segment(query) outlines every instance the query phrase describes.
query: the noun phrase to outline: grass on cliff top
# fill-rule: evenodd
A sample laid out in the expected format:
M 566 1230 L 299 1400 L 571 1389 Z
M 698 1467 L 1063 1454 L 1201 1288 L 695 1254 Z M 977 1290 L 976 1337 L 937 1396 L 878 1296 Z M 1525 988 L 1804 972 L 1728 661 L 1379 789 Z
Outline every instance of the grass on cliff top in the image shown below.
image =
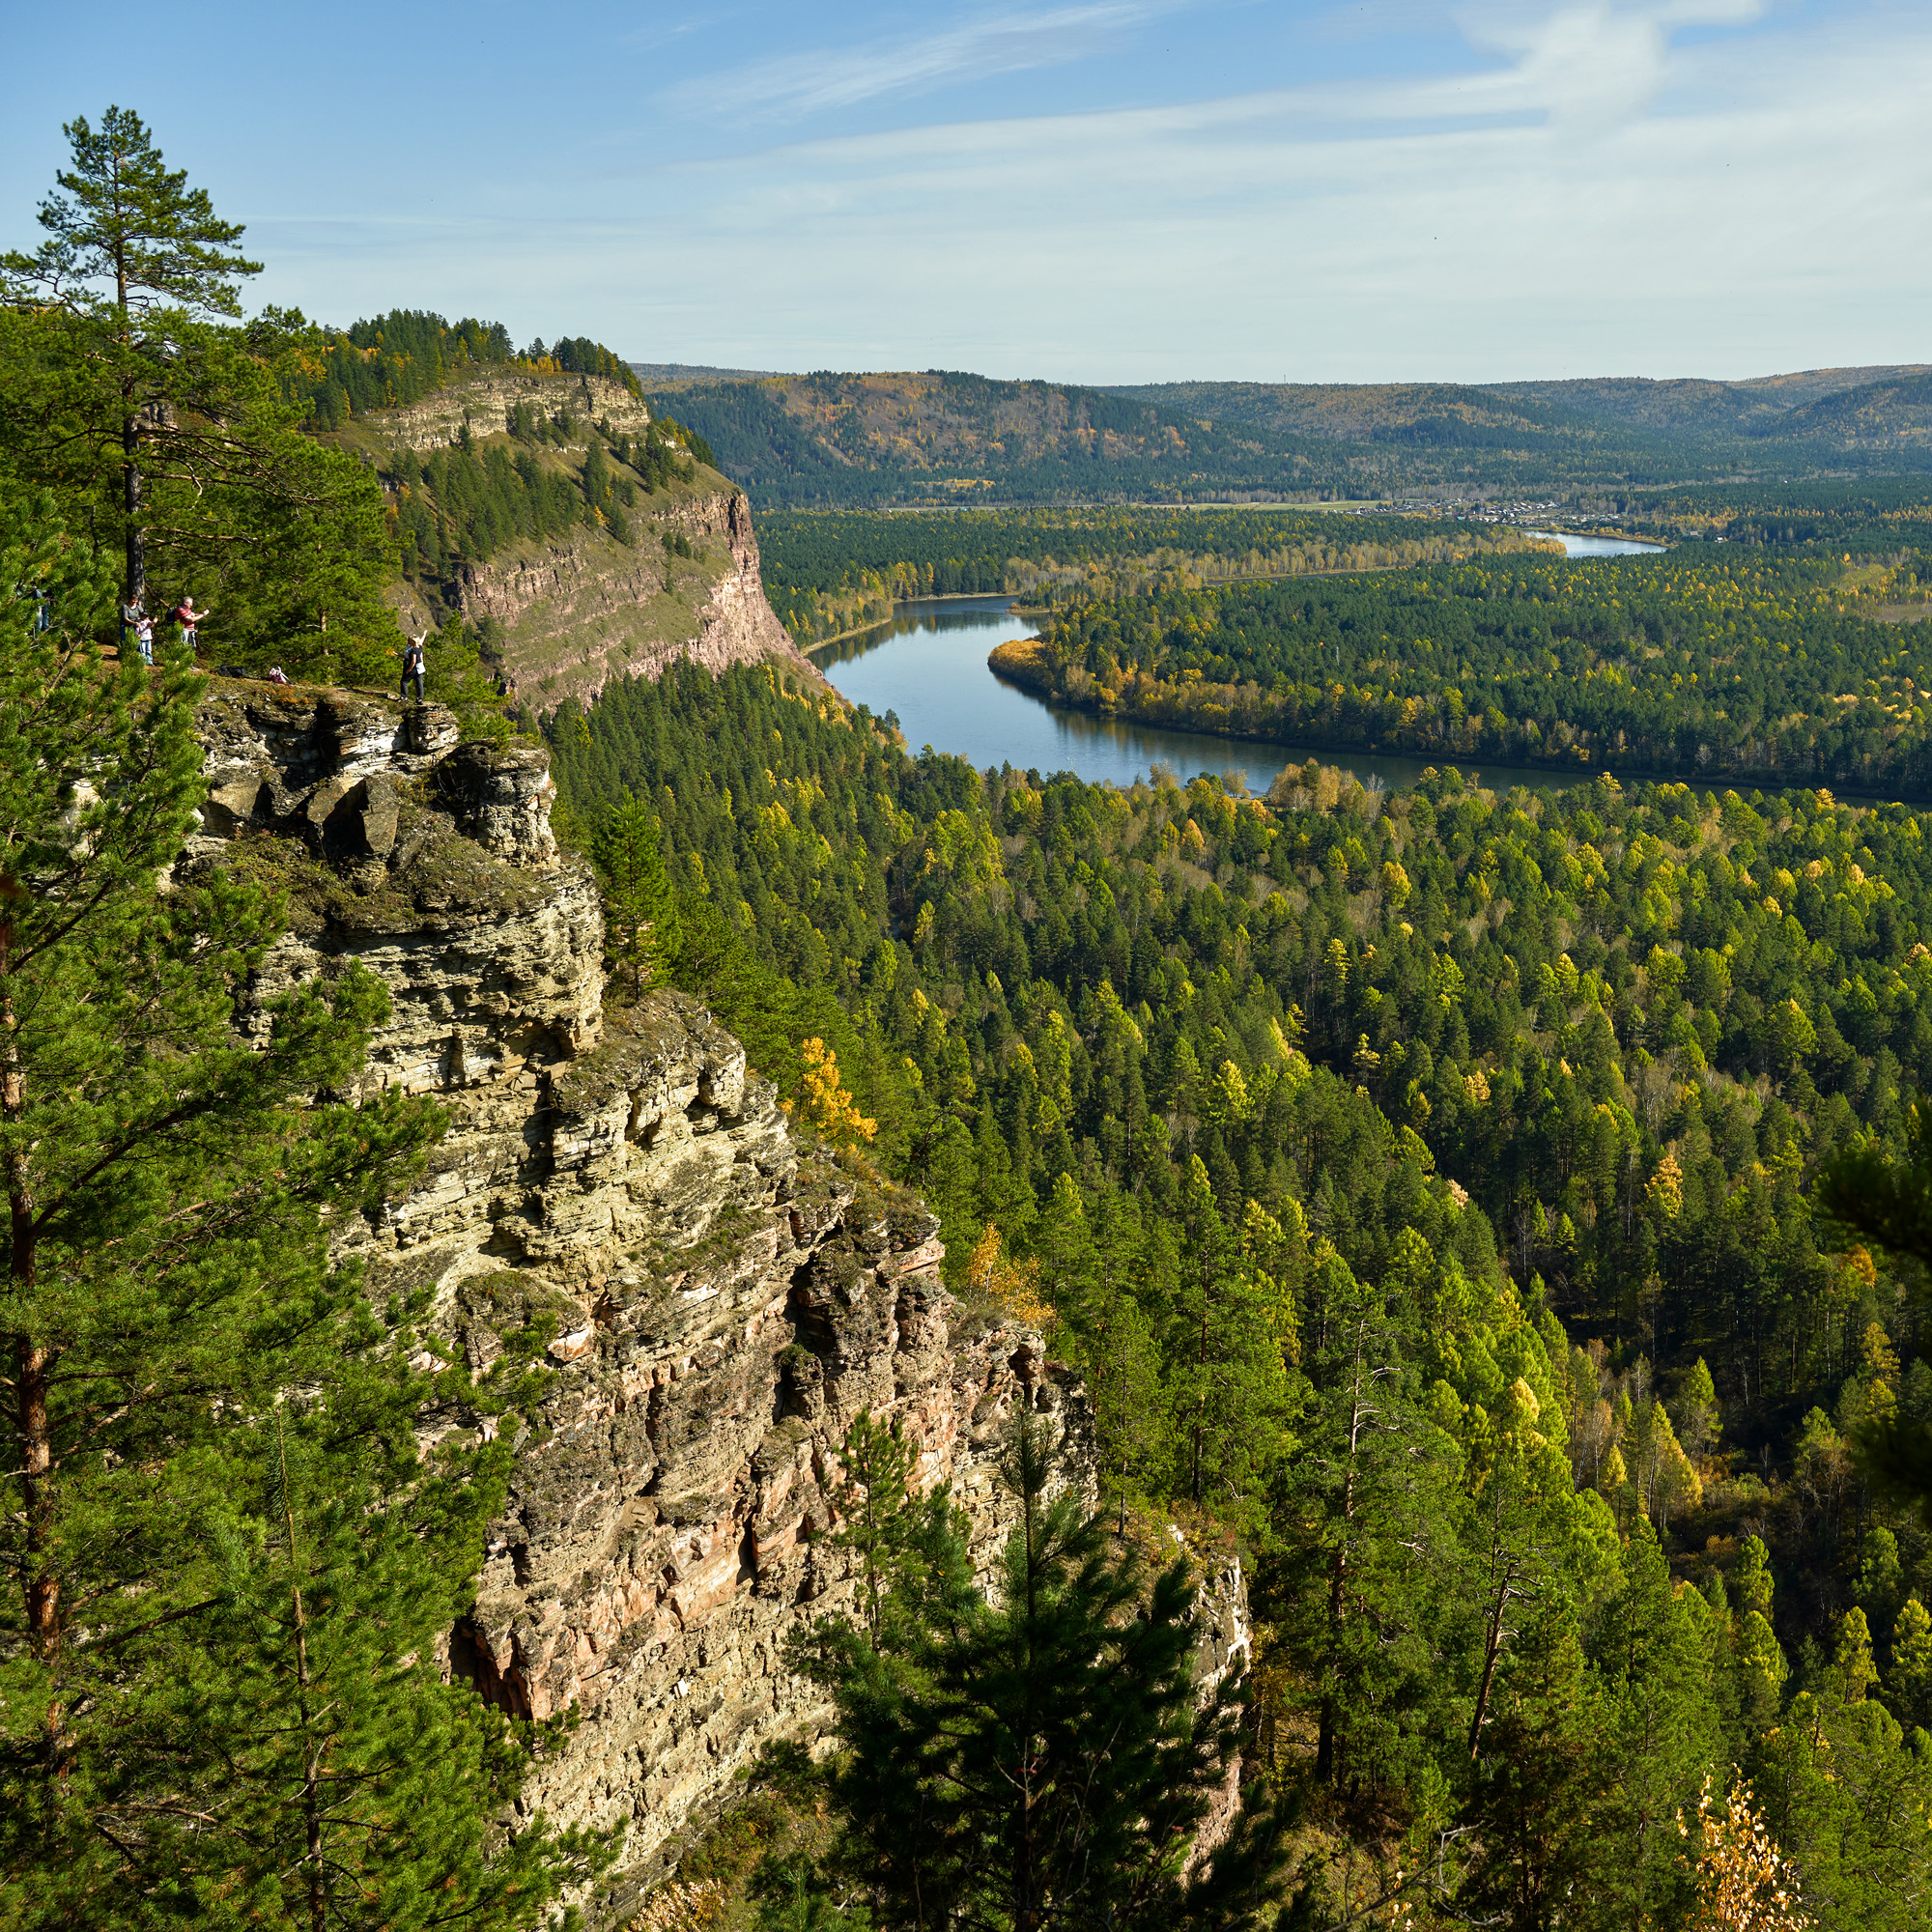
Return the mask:
M 397 849 L 408 854 L 402 867 L 374 879 L 372 860 L 359 877 L 351 877 L 287 836 L 267 831 L 230 841 L 218 861 L 224 869 L 284 895 L 291 929 L 299 937 L 314 939 L 327 930 L 372 933 L 407 931 L 452 917 L 508 917 L 529 910 L 548 891 L 547 880 L 490 855 L 426 808 L 406 800 L 400 812 Z

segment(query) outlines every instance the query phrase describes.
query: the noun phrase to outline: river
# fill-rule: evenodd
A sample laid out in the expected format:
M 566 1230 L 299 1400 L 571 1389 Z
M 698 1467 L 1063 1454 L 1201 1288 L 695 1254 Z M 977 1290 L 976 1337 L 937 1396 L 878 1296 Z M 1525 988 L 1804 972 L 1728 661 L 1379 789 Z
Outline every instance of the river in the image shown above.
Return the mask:
M 1009 597 L 903 603 L 891 622 L 810 651 L 810 658 L 848 700 L 867 705 L 876 716 L 894 712 L 909 745 L 963 755 L 979 767 L 1074 773 L 1083 779 L 1130 785 L 1160 761 L 1185 780 L 1199 773 L 1240 774 L 1251 791 L 1264 792 L 1280 770 L 1315 756 L 1394 790 L 1414 784 L 1426 761 L 1388 754 L 1324 752 L 1150 727 L 1056 708 L 993 675 L 986 659 L 1000 641 L 1037 635 L 1037 625 L 1014 613 Z M 1576 775 L 1484 766 L 1484 781 L 1553 790 L 1579 781 Z M 1590 556 L 1653 552 L 1654 546 L 1556 533 L 1570 554 Z

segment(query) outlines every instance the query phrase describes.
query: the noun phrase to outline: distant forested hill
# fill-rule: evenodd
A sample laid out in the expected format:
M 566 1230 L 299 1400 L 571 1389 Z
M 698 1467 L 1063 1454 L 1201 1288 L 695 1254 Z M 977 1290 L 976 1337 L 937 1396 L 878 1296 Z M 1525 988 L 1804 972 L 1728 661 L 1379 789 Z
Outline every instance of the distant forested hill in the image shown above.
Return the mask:
M 1352 472 L 1417 487 L 1453 475 L 1458 457 L 1497 484 L 1519 481 L 1645 483 L 1706 476 L 1738 468 L 1761 475 L 1809 474 L 1825 467 L 1875 471 L 1932 469 L 1932 372 L 1920 366 L 1813 371 L 1737 382 L 1620 378 L 1465 385 L 1440 384 L 1315 384 L 1183 383 L 1117 388 L 1110 393 L 1206 417 L 1224 427 L 1351 446 Z
M 647 390 L 654 409 L 673 412 L 711 443 L 724 469 L 765 505 L 825 506 L 901 502 L 1134 498 L 1144 496 L 1195 500 L 1235 496 L 1318 495 L 1346 484 L 1349 469 L 1314 440 L 1239 425 L 1218 426 L 1175 409 L 1089 389 L 1037 382 L 1006 383 L 967 374 L 934 371 L 894 374 L 818 374 L 738 382 L 693 381 Z
M 1185 383 L 1100 389 L 942 372 L 761 376 L 637 363 L 655 405 L 686 420 L 718 450 L 724 469 L 766 505 L 807 507 L 934 502 L 1250 498 L 1656 488 L 1706 481 L 1932 470 L 1932 370 L 1920 367 L 1824 370 L 1738 382 L 1606 379 L 1502 384 L 1289 384 Z

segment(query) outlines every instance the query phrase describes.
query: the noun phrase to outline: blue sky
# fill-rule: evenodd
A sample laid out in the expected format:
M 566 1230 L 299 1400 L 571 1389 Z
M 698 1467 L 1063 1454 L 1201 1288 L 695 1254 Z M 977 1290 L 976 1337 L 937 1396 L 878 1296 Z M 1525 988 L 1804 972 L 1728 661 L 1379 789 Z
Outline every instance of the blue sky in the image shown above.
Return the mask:
M 1073 0 L 816 9 L 753 0 L 497 5 L 98 5 L 84 20 L 4 0 L 13 90 L 0 136 L 0 241 L 32 245 L 32 210 L 64 155 L 60 122 L 115 102 L 136 108 L 269 266 L 250 293 L 340 323 L 397 304 L 502 318 L 517 336 L 588 333 L 633 357 L 790 369 L 948 367 L 1075 381 L 1498 379 L 1605 374 L 1741 376 L 1825 365 L 1932 360 L 1932 0 Z

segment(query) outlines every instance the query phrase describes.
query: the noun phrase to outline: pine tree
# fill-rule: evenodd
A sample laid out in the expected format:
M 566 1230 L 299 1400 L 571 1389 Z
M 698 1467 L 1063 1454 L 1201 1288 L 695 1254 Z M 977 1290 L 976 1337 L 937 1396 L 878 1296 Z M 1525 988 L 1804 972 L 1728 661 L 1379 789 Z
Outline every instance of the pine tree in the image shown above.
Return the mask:
M 1774 1580 L 1769 1565 L 1769 1550 L 1760 1537 L 1752 1533 L 1743 1544 L 1731 1589 L 1743 1612 L 1754 1611 L 1768 1618 L 1771 1612 L 1774 1591 Z
M 1292 1400 L 1272 1285 L 1247 1256 L 1222 1217 L 1205 1161 L 1197 1154 L 1191 1158 L 1182 1199 L 1187 1235 L 1171 1347 L 1175 1446 L 1184 1461 L 1178 1484 L 1195 1504 L 1210 1502 L 1241 1519 L 1259 1520 L 1275 1469 L 1293 1444 L 1287 1429 Z
M 1566 1901 L 1590 1894 L 1605 1856 L 1613 1856 L 1595 1829 L 1604 1779 L 1600 1759 L 1602 1712 L 1582 1650 L 1574 1606 L 1559 1597 L 1531 1607 L 1518 1641 L 1513 1662 L 1496 1693 L 1483 1755 L 1474 1771 L 1464 1820 L 1476 1827 L 1473 1863 L 1454 1894 L 1457 1913 L 1479 1922 L 1501 1922 L 1513 1932 L 1539 1932 L 1559 1921 Z
M 1898 1614 L 1894 1630 L 1891 1671 L 1888 1688 L 1893 1709 L 1903 1724 L 1924 1727 L 1932 1721 L 1932 1617 L 1916 1595 L 1907 1599 Z
M 378 594 L 395 564 L 375 475 L 348 454 L 297 433 L 308 406 L 302 375 L 321 352 L 322 336 L 298 315 L 271 309 L 241 327 L 239 283 L 261 268 L 236 251 L 243 229 L 216 215 L 208 193 L 166 166 L 150 131 L 134 112 L 110 106 L 97 130 L 84 117 L 66 126 L 72 160 L 39 212 L 47 238 L 34 254 L 9 253 L 0 270 L 0 462 L 26 479 L 56 488 L 71 520 L 102 514 L 124 548 L 123 601 L 143 604 L 157 574 L 171 599 L 189 589 L 213 609 L 225 654 L 338 679 L 382 675 L 393 652 L 394 621 Z
M 1484 1729 L 1499 1666 L 1507 1672 L 1512 1650 L 1524 1624 L 1536 1618 L 1537 1606 L 1567 1584 L 1566 1574 L 1585 1537 L 1565 1462 L 1533 1428 L 1537 1417 L 1533 1394 L 1520 1380 L 1502 1431 L 1481 1455 L 1471 1455 L 1463 1511 L 1463 1545 L 1475 1558 L 1470 1580 L 1479 1625 L 1480 1670 L 1469 1725 L 1468 1756 L 1476 1760 L 1485 1748 Z
M 1719 1428 L 1719 1411 L 1713 1379 L 1705 1360 L 1700 1355 L 1686 1379 L 1679 1403 L 1680 1424 L 1677 1433 L 1686 1452 L 1694 1463 L 1708 1455 L 1716 1443 Z
M 1767 1825 L 1801 1879 L 1800 1899 L 1823 1932 L 1918 1932 L 1924 1919 L 1924 1900 L 1932 1881 L 1932 1851 L 1924 1822 L 1932 1797 L 1932 1760 L 1914 1747 L 1889 1711 L 1874 1699 L 1841 1702 L 1836 1694 L 1795 1696 L 1783 1722 L 1764 1738 L 1754 1781 Z
M 1878 1679 L 1867 1620 L 1863 1609 L 1854 1606 L 1839 1619 L 1834 1645 L 1832 1681 L 1834 1692 L 1845 1704 L 1863 1702 L 1867 1690 Z
M 1297 1452 L 1285 1468 L 1272 1532 L 1283 1548 L 1282 1603 L 1274 1613 L 1317 1710 L 1316 1781 L 1345 1783 L 1399 1774 L 1417 1735 L 1440 1724 L 1466 1732 L 1467 1706 L 1452 1717 L 1442 1707 L 1453 1689 L 1440 1667 L 1438 1646 L 1458 1586 L 1462 1556 L 1455 1531 L 1455 1445 L 1418 1403 L 1413 1350 L 1406 1319 L 1330 1251 L 1311 1270 L 1304 1356 L 1312 1388 Z
M 329 1263 L 329 1218 L 379 1205 L 440 1127 L 427 1103 L 315 1101 L 355 1088 L 384 989 L 356 967 L 281 997 L 253 1043 L 233 1029 L 234 1004 L 283 925 L 281 905 L 237 876 L 176 864 L 203 789 L 192 668 L 164 645 L 156 676 L 100 663 L 92 641 L 112 589 L 43 504 L 0 519 L 0 581 L 41 584 L 53 622 L 40 633 L 24 599 L 0 600 L 0 1148 L 11 1236 L 0 1316 L 10 1350 L 6 1467 L 14 1497 L 0 1523 L 0 1920 L 22 1927 L 135 1924 L 246 1897 L 273 1923 L 331 1852 L 288 1835 L 303 1813 L 292 1773 L 288 1658 L 304 1619 L 287 1588 L 306 1591 L 331 1721 L 362 1729 L 361 1741 L 329 1755 L 332 1785 L 353 1771 L 360 1825 L 385 1819 L 391 1841 L 335 1923 L 410 1923 L 403 1901 L 457 1889 L 484 1896 L 483 1829 L 504 1778 L 455 1768 L 433 1735 L 468 1725 L 470 1692 L 434 1683 L 431 1659 L 481 1557 L 481 1523 L 502 1492 L 501 1449 L 418 1465 L 414 1431 L 491 1406 L 490 1392 L 412 1373 L 423 1309 L 399 1307 L 393 1335 L 375 1322 L 354 1271 Z M 527 1879 L 494 1922 L 523 1923 L 555 1889 L 542 1833 L 505 1866 Z M 265 1444 L 289 1438 L 294 1482 L 276 1488 Z M 497 1772 L 520 1753 L 492 1747 Z
M 1101 1197 L 1091 1236 L 1082 1215 L 1081 1234 L 1092 1256 L 1069 1239 L 1073 1254 L 1060 1257 L 1084 1292 L 1062 1313 L 1067 1316 L 1094 1406 L 1102 1492 L 1111 1492 L 1117 1528 L 1123 1534 L 1130 1507 L 1148 1502 L 1161 1478 L 1169 1442 L 1156 1324 L 1148 1312 L 1169 1300 L 1159 1282 L 1159 1262 L 1149 1241 L 1136 1205 L 1110 1190 Z
M 1820 1173 L 1816 1189 L 1818 1206 L 1842 1234 L 1932 1265 L 1932 1109 L 1917 1101 L 1907 1109 L 1905 1154 L 1896 1161 L 1877 1145 L 1861 1146 L 1836 1154 Z M 1932 1495 L 1932 1416 L 1914 1414 L 1909 1406 L 1903 1415 L 1891 1409 L 1865 1418 L 1859 1434 L 1868 1466 L 1881 1480 L 1906 1493 L 1922 1498 Z
M 217 217 L 206 190 L 187 188 L 185 171 L 168 171 L 147 128 L 133 112 L 110 105 L 98 131 L 81 116 L 62 128 L 71 143 L 72 169 L 57 174 L 57 191 L 43 202 L 39 218 L 48 237 L 34 256 L 11 252 L 0 267 L 22 294 L 49 306 L 71 337 L 91 387 L 111 401 L 111 415 L 88 414 L 90 436 L 110 434 L 119 447 L 125 526 L 125 597 L 138 602 L 146 592 L 144 446 L 168 433 L 164 416 L 183 400 L 177 337 L 193 342 L 192 326 L 214 316 L 239 316 L 238 277 L 259 273 L 261 266 L 234 251 L 243 228 Z
M 1621 1916 L 1616 1922 L 1636 1923 L 1641 1913 L 1661 1917 L 1684 1902 L 1689 1880 L 1678 1860 L 1678 1813 L 1692 1807 L 1717 1746 L 1717 1717 L 1710 1679 L 1711 1657 L 1700 1626 L 1708 1612 L 1692 1592 L 1681 1599 L 1672 1589 L 1667 1560 L 1647 1519 L 1637 1517 L 1625 1548 L 1623 1583 L 1605 1607 L 1595 1635 L 1593 1659 L 1605 1690 L 1602 1747 L 1609 1792 L 1605 1804 L 1604 1825 L 1620 1851 L 1600 1869 L 1600 1897 Z
M 1739 1706 L 1745 1719 L 1761 1727 L 1776 1719 L 1790 1668 L 1766 1613 L 1750 1607 L 1739 1618 L 1733 1656 L 1739 1681 Z
M 448 1920 L 496 1929 L 533 1925 L 565 1884 L 592 1878 L 616 1850 L 607 1834 L 549 1831 L 540 1815 L 504 1844 L 493 1846 L 494 1821 L 517 1797 L 530 1765 L 529 1726 L 513 1724 L 469 1689 L 442 1682 L 437 1648 L 468 1606 L 484 1530 L 504 1496 L 508 1442 L 417 1455 L 413 1434 L 422 1416 L 469 1406 L 460 1382 L 439 1392 L 392 1348 L 351 1355 L 326 1394 L 287 1399 L 227 1451 L 231 1505 L 213 1524 L 218 1602 L 202 1640 L 208 1667 L 179 1698 L 182 1729 L 219 1744 L 201 1829 L 177 1849 L 174 1901 L 213 1916 L 242 1890 L 267 1922 L 321 1932 L 339 1927 L 378 1932 Z M 481 1397 L 484 1411 L 502 1408 L 500 1390 Z
M 663 866 L 658 822 L 647 805 L 627 791 L 607 817 L 594 841 L 593 856 L 602 879 L 607 936 L 606 949 L 613 973 L 627 981 L 633 999 L 660 980 L 676 952 L 679 928 L 674 897 Z
M 1186 1855 L 1236 1747 L 1233 1686 L 1202 1700 L 1191 1672 L 1190 1584 L 1179 1564 L 1147 1585 L 1131 1560 L 1111 1554 L 1100 1519 L 1087 1517 L 1076 1491 L 1061 1484 L 1045 1419 L 1021 1416 L 1002 1464 L 1019 1508 L 993 1604 L 970 1586 L 964 1547 L 949 1529 L 951 1559 L 922 1592 L 919 1615 L 901 1622 L 879 1651 L 853 1626 L 820 1625 L 808 1662 L 834 1694 L 840 1749 L 825 1787 L 844 1834 L 838 1861 L 884 1923 L 982 1927 L 1239 1925 L 1258 1908 L 1282 1853 L 1263 1821 L 1242 1812 L 1213 1855 L 1189 1869 Z
M 919 1455 L 896 1418 L 889 1427 L 874 1423 L 868 1410 L 862 1410 L 847 1433 L 839 1454 L 839 1502 L 843 1519 L 834 1540 L 836 1547 L 854 1552 L 859 1562 L 866 1624 L 874 1649 L 882 1642 L 892 1574 L 905 1563 L 917 1524 L 918 1501 L 913 1487 Z M 934 1501 L 941 1511 L 947 1507 L 943 1492 Z

